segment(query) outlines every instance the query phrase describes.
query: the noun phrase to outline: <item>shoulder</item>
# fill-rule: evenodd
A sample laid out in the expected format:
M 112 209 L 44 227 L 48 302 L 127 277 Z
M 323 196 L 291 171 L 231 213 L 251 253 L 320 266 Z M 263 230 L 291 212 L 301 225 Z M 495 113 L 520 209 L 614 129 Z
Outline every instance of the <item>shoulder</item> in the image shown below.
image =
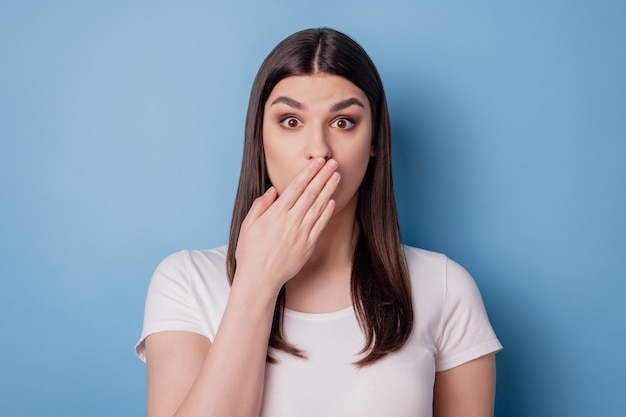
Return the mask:
M 444 254 L 427 250 L 404 245 L 404 249 L 405 257 L 412 283 L 416 285 L 423 284 L 439 285 L 445 288 L 451 286 L 449 285 L 466 287 L 475 285 L 473 279 L 466 269 Z
M 226 271 L 226 260 L 227 246 L 206 250 L 182 250 L 168 256 L 158 265 L 151 279 L 145 305 L 143 330 L 140 340 L 136 346 L 136 353 L 144 359 L 144 340 L 149 334 L 169 330 L 188 331 L 203 335 L 213 340 L 223 313 L 230 289 Z
M 405 256 L 409 269 L 420 268 L 433 268 L 438 269 L 445 266 L 447 258 L 444 254 L 439 253 L 419 248 L 403 245 Z
M 171 254 L 161 261 L 155 271 L 155 276 L 162 274 L 169 276 L 187 277 L 188 278 L 195 273 L 214 270 L 224 271 L 226 261 L 227 245 L 207 250 L 192 250 L 186 249 Z
M 436 328 L 440 322 L 446 299 L 447 279 L 447 265 L 448 259 L 444 254 L 416 248 L 404 245 L 405 258 L 410 279 L 411 290 L 413 298 L 416 318 L 422 326 Z
M 225 271 L 227 252 L 227 246 L 222 246 L 217 248 L 202 250 L 187 250 L 183 251 L 187 257 L 187 261 L 192 272 L 195 270 L 200 271 L 211 271 L 216 270 L 221 272 Z
M 160 262 L 159 267 L 166 267 L 177 266 L 192 261 L 197 262 L 224 263 L 226 258 L 227 250 L 227 245 L 216 247 L 217 248 L 198 250 L 186 249 L 175 252 L 169 255 Z
M 158 266 L 154 272 L 150 284 L 148 294 L 148 304 L 151 304 L 153 300 L 172 299 L 192 301 L 203 302 L 209 296 L 227 296 L 229 289 L 229 284 L 226 271 L 226 258 L 227 246 L 206 250 L 181 250 L 166 257 Z M 159 297 L 160 293 L 164 297 Z
M 404 246 L 405 254 L 417 316 L 422 315 L 421 319 L 432 320 L 439 328 L 445 320 L 450 311 L 457 311 L 462 307 L 470 310 L 477 309 L 482 309 L 482 300 L 477 286 L 473 278 L 467 270 L 444 254 L 416 248 Z
M 449 369 L 488 353 L 498 351 L 502 347 L 492 329 L 478 288 L 473 278 L 466 269 L 443 254 L 405 246 L 405 254 L 410 276 L 416 311 L 416 322 L 423 325 L 424 331 L 428 330 L 435 344 L 435 358 L 437 371 Z

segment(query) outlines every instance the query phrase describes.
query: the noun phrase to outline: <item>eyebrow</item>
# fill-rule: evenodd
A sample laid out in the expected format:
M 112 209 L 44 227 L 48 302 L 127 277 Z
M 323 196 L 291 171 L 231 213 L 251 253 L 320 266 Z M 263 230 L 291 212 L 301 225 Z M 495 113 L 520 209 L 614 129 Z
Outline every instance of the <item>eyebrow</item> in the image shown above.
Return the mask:
M 353 105 L 356 105 L 365 108 L 364 104 L 358 99 L 356 98 L 351 98 L 342 101 L 336 104 L 331 107 L 331 112 L 335 112 L 343 110 Z
M 333 105 L 330 110 L 332 112 L 337 112 L 345 109 L 351 106 L 356 105 L 362 108 L 366 108 L 360 99 L 354 98 L 350 98 L 339 102 Z M 289 97 L 283 96 L 278 96 L 271 104 L 272 106 L 279 103 L 282 103 L 293 108 L 300 110 L 306 110 L 307 108 L 304 104 L 297 101 Z
M 306 106 L 298 101 L 288 97 L 284 96 L 278 96 L 271 104 L 272 106 L 278 103 L 282 103 L 299 110 L 306 110 Z

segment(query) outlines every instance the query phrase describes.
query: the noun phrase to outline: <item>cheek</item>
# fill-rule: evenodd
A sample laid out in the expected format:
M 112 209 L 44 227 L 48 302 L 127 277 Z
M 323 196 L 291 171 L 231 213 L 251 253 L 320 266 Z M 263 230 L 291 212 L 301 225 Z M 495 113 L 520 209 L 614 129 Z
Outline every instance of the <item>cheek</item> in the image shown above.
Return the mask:
M 267 174 L 273 186 L 276 187 L 280 194 L 281 190 L 280 184 L 276 182 L 281 176 L 279 168 L 280 168 L 280 155 L 277 151 L 277 147 L 271 139 L 274 137 L 274 133 L 271 128 L 268 128 L 265 120 L 264 122 L 262 134 L 263 140 L 263 148 Z
M 339 194 L 346 198 L 350 198 L 356 194 L 364 178 L 371 157 L 369 145 L 368 147 L 359 149 L 353 152 L 349 158 L 344 158 L 343 161 L 339 161 L 339 170 L 342 176 L 342 179 L 339 185 Z
M 282 193 L 289 183 L 297 173 L 297 167 L 295 167 L 295 158 L 290 154 L 288 149 L 278 146 L 270 140 L 264 141 L 266 168 L 268 176 L 272 184 L 280 194 Z
M 286 181 L 285 168 L 273 155 L 266 153 L 266 165 L 267 173 L 271 183 L 277 190 L 278 194 L 281 194 L 286 186 Z
M 366 172 L 369 162 L 370 158 L 369 153 L 363 155 L 363 157 L 356 160 L 350 165 L 350 171 L 345 174 L 349 177 L 345 179 L 351 184 L 349 186 L 356 191 L 359 187 L 362 182 Z

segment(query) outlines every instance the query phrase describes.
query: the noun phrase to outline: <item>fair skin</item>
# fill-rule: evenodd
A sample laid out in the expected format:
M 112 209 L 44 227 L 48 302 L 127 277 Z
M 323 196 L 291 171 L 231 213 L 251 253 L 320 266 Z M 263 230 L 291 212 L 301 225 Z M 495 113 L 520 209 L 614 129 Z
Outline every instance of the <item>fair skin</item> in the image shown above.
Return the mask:
M 148 384 L 147 417 L 258 416 L 261 404 L 267 347 L 275 302 L 280 288 L 286 284 L 286 306 L 295 310 L 314 313 L 336 311 L 351 304 L 350 285 L 351 259 L 354 247 L 357 192 L 370 158 L 375 156 L 371 148 L 371 110 L 366 96 L 358 87 L 341 77 L 325 74 L 284 78 L 276 86 L 265 104 L 263 139 L 268 171 L 273 187 L 255 201 L 242 225 L 236 251 L 237 269 L 222 322 L 212 343 L 205 337 L 191 332 L 171 331 L 152 334 L 145 339 Z M 485 417 L 493 415 L 493 399 L 495 388 L 495 364 L 492 354 L 436 375 L 434 402 L 435 417 Z
M 276 85 L 265 106 L 263 135 L 268 174 L 279 195 L 309 160 L 317 157 L 328 159 L 328 163 L 336 166 L 336 173 L 341 179 L 333 195 L 335 207 L 332 219 L 320 237 L 314 252 L 302 270 L 287 282 L 287 306 L 294 310 L 318 313 L 336 311 L 351 305 L 350 283 L 355 217 L 358 190 L 373 152 L 371 148 L 372 127 L 370 106 L 366 95 L 353 84 L 338 76 L 320 74 L 312 76 L 287 77 Z

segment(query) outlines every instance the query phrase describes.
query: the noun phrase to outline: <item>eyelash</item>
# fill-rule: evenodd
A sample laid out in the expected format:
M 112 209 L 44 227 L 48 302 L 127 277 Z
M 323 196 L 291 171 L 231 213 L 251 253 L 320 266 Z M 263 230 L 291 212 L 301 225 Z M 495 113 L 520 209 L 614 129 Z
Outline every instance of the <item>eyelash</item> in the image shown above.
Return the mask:
M 291 115 L 280 118 L 280 124 L 288 128 L 293 129 L 299 127 L 303 123 L 297 117 Z M 341 130 L 349 130 L 353 128 L 357 124 L 352 118 L 346 117 L 340 117 L 332 120 L 331 126 L 336 125 L 336 122 L 343 121 L 347 122 L 348 126 L 344 128 L 340 128 L 336 126 L 335 127 Z M 298 125 L 293 127 L 288 125 L 290 120 L 294 120 L 297 121 Z
M 348 126 L 344 128 L 341 128 L 337 127 L 338 129 L 343 130 L 349 130 L 355 127 L 356 124 L 354 120 L 348 117 L 341 117 L 336 119 L 332 122 L 331 126 L 335 125 L 336 123 L 340 121 L 344 121 L 347 122 Z
M 286 116 L 285 116 L 280 119 L 280 124 L 288 128 L 293 129 L 300 126 L 303 123 L 297 117 L 290 115 Z M 289 126 L 288 124 L 290 120 L 295 120 L 298 122 L 298 126 L 294 127 Z

